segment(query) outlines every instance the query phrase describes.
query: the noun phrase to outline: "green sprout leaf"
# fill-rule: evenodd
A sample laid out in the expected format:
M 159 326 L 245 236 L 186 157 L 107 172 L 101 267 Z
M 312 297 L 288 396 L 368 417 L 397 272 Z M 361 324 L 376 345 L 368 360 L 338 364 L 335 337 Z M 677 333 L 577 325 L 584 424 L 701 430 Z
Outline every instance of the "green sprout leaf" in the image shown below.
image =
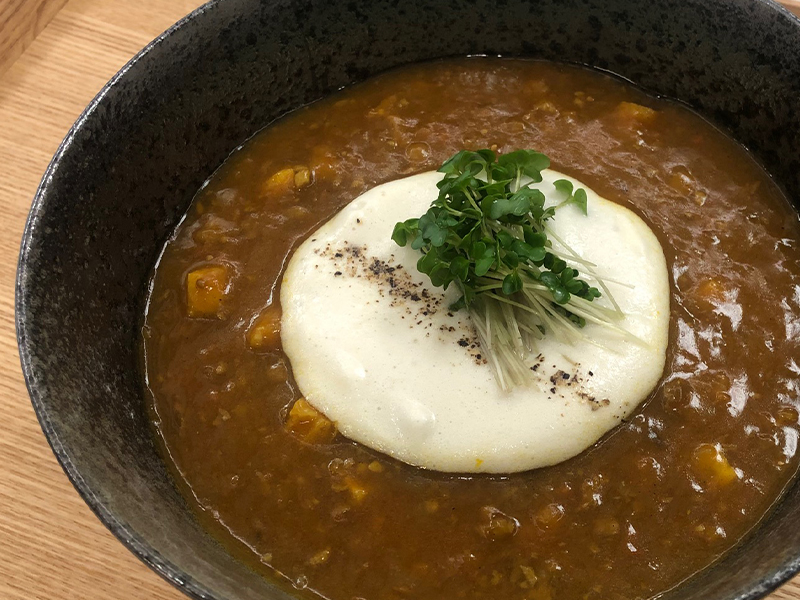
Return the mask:
M 516 270 L 514 270 L 503 278 L 502 290 L 505 295 L 510 296 L 522 290 L 523 286 L 521 278 Z
M 514 196 L 505 198 L 497 198 L 491 203 L 489 211 L 489 217 L 496 220 L 511 214 L 518 216 L 524 215 L 530 211 L 530 202 L 525 196 Z
M 474 258 L 475 262 L 474 266 L 474 270 L 477 277 L 485 276 L 492 268 L 495 262 L 495 251 L 494 247 L 486 247 L 486 245 L 481 242 L 479 244 L 485 247 L 485 249 L 481 254 L 476 254 Z
M 573 196 L 573 201 L 575 205 L 579 208 L 584 215 L 588 216 L 588 201 L 586 191 L 583 189 L 578 189 Z
M 393 241 L 402 247 L 406 246 L 409 232 L 409 228 L 402 222 L 398 222 L 395 226 L 391 237 Z
M 552 334 L 566 340 L 574 339 L 587 320 L 612 327 L 609 309 L 590 304 L 602 294 L 582 276 L 577 268 L 587 264 L 562 242 L 554 246 L 549 236 L 547 223 L 563 205 L 574 204 L 584 215 L 588 215 L 586 190 L 576 188 L 570 180 L 558 179 L 551 185 L 566 198 L 556 205 L 548 205 L 544 193 L 532 185 L 543 181 L 542 172 L 550 166 L 548 156 L 532 150 L 519 150 L 498 156 L 490 149 L 474 151 L 461 150 L 445 161 L 439 169 L 443 176 L 437 185 L 439 192 L 425 215 L 396 224 L 391 237 L 400 246 L 408 245 L 421 253 L 417 266 L 418 271 L 427 275 L 435 287 L 457 286 L 462 295 L 449 309 L 468 311 L 499 384 L 503 390 L 529 382 L 531 371 L 525 361 L 525 350 L 532 353 L 542 335 Z M 603 287 L 603 282 L 592 272 L 594 279 Z
M 546 155 L 532 150 L 518 150 L 513 152 L 500 156 L 497 162 L 499 166 L 509 173 L 516 177 L 520 174 L 529 177 L 532 181 L 537 183 L 542 181 L 541 171 L 547 169 L 550 165 L 550 160 Z
M 450 264 L 450 270 L 453 275 L 458 278 L 461 282 L 465 282 L 469 276 L 470 261 L 465 257 L 460 255 L 453 258 Z
M 588 216 L 588 200 L 586 191 L 582 188 L 576 189 L 573 194 L 574 187 L 573 183 L 565 179 L 561 179 L 553 182 L 555 189 L 568 197 L 556 208 L 570 204 L 574 204 L 586 216 Z
M 553 184 L 557 191 L 564 193 L 567 197 L 571 197 L 573 192 L 574 186 L 569 180 L 561 179 L 553 182 Z

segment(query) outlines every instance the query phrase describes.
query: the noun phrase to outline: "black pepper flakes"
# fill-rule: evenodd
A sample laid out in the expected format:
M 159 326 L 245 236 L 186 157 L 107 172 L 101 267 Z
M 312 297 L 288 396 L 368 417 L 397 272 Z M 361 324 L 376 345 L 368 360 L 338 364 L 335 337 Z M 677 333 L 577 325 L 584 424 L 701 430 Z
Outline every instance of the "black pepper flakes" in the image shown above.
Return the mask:
M 427 289 L 407 272 L 401 264 L 396 264 L 394 254 L 387 260 L 368 256 L 368 247 L 354 245 L 345 241 L 341 247 L 333 249 L 329 244 L 323 251 L 316 251 L 320 256 L 331 260 L 337 266 L 333 276 L 340 277 L 363 278 L 375 283 L 380 297 L 389 299 L 390 306 L 397 308 L 403 312 L 400 316 L 405 320 L 409 316 L 412 320 L 410 326 L 423 326 L 426 330 L 433 326 L 430 318 L 441 310 L 445 295 Z M 466 349 L 477 364 L 487 364 L 487 361 L 480 352 L 480 345 L 476 333 L 469 322 L 458 321 L 460 339 L 455 340 L 459 346 Z M 456 333 L 457 329 L 452 326 L 439 326 L 442 334 Z M 451 310 L 445 314 L 451 318 L 456 317 Z

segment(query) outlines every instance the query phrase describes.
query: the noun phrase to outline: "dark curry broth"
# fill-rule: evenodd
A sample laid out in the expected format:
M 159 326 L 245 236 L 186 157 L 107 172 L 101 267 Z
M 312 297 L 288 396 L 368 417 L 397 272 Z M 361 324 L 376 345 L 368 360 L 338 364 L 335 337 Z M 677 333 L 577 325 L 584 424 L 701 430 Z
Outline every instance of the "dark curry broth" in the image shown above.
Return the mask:
M 793 476 L 797 463 L 800 320 L 800 233 L 797 216 L 770 178 L 741 147 L 681 105 L 655 99 L 618 80 L 588 70 L 541 62 L 498 59 L 462 59 L 408 67 L 383 75 L 295 112 L 267 128 L 234 153 L 199 193 L 156 269 L 144 333 L 147 375 L 156 432 L 181 489 L 205 526 L 235 554 L 268 576 L 283 575 L 300 588 L 335 600 L 468 599 L 547 600 L 648 598 L 671 587 L 716 560 L 760 520 Z M 287 414 L 299 395 L 271 324 L 277 320 L 280 276 L 290 250 L 351 200 L 378 183 L 434 168 L 460 148 L 537 149 L 549 155 L 556 168 L 639 213 L 660 237 L 668 263 L 672 286 L 670 347 L 662 383 L 632 417 L 591 449 L 559 466 L 503 477 L 459 477 L 423 471 L 397 462 L 338 436 L 331 441 L 286 428 Z M 207 286 L 191 308 L 188 286 Z

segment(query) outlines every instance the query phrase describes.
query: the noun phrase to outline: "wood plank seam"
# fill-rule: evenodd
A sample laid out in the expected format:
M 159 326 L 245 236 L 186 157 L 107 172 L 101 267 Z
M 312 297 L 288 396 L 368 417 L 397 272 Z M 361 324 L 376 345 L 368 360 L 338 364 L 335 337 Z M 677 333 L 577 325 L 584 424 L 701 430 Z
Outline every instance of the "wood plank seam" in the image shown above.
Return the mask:
M 0 4 L 0 76 L 18 58 L 22 55 L 25 50 L 65 4 L 68 0 L 3 0 Z

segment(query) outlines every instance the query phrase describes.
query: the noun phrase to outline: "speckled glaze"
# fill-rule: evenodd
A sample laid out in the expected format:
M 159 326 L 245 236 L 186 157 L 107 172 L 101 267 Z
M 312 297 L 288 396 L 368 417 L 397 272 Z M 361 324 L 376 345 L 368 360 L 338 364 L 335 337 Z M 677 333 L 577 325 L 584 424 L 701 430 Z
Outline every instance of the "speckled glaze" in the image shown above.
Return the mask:
M 35 409 L 54 452 L 77 489 L 107 527 L 146 563 L 192 597 L 220 600 L 289 599 L 292 594 L 257 576 L 235 561 L 197 525 L 172 483 L 156 451 L 146 415 L 138 366 L 138 335 L 148 278 L 161 248 L 205 178 L 244 140 L 285 112 L 395 65 L 445 56 L 472 54 L 522 55 L 586 64 L 617 73 L 653 92 L 687 102 L 749 148 L 800 206 L 800 21 L 766 0 L 395 0 L 338 2 L 331 0 L 217 0 L 204 6 L 145 48 L 100 93 L 70 131 L 48 169 L 33 204 L 22 245 L 17 284 L 17 329 L 23 368 Z M 793 486 L 768 520 L 726 559 L 663 596 L 664 600 L 739 600 L 759 598 L 800 569 L 800 486 Z

